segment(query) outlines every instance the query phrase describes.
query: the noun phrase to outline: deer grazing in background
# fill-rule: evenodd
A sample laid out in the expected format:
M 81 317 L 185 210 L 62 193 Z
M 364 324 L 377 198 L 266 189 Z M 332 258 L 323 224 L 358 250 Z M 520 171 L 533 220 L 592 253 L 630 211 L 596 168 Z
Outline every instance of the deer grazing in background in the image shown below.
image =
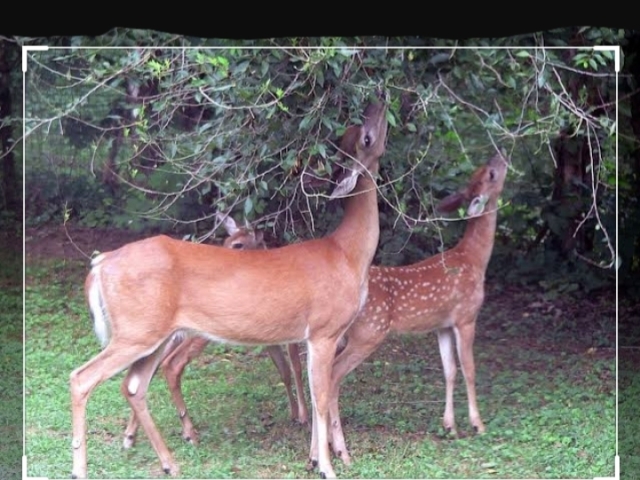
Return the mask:
M 354 160 L 332 193 L 331 199 L 353 193 L 344 200 L 344 218 L 329 236 L 267 250 L 242 250 L 175 240 L 162 235 L 135 242 L 94 257 L 85 284 L 85 293 L 93 319 L 95 332 L 104 347 L 101 353 L 71 373 L 73 478 L 87 478 L 86 404 L 94 388 L 128 367 L 122 390 L 155 451 L 165 472 L 175 476 L 180 471 L 147 409 L 145 395 L 151 376 L 144 373 L 156 369 L 177 333 L 205 336 L 212 341 L 241 345 L 278 345 L 306 341 L 309 384 L 313 406 L 310 462 L 317 466 L 322 477 L 335 478 L 329 452 L 327 424 L 332 365 L 339 340 L 366 302 L 368 288 L 368 271 L 379 241 L 379 223 L 376 181 L 380 158 L 386 151 L 386 100 L 374 100 L 365 108 L 363 125 L 351 125 L 341 139 L 341 152 Z
M 484 432 L 485 428 L 477 408 L 473 351 L 476 319 L 484 299 L 484 277 L 493 247 L 497 217 L 497 203 L 504 185 L 508 162 L 502 155 L 497 154 L 475 171 L 465 188 L 444 198 L 436 208 L 442 212 L 450 212 L 466 204 L 469 217 L 464 236 L 455 247 L 413 265 L 397 267 L 370 266 L 369 291 L 366 305 L 344 335 L 345 345 L 334 360 L 330 401 L 330 431 L 334 453 L 348 465 L 350 461 L 343 434 L 338 410 L 339 387 L 343 378 L 377 350 L 390 333 L 422 333 L 436 330 L 446 383 L 446 400 L 443 424 L 446 430 L 456 435 L 453 404 L 453 393 L 456 374 L 454 343 L 457 343 L 458 354 L 466 382 L 470 423 L 478 433 Z M 173 399 L 179 411 L 184 402 L 179 386 L 179 379 L 187 363 L 203 350 L 204 344 L 199 350 L 186 346 L 176 354 L 183 369 L 170 370 L 173 378 L 167 377 Z M 196 435 L 191 422 L 186 415 L 183 419 L 183 437 Z M 301 372 L 299 355 L 290 355 L 295 372 Z M 198 340 L 194 338 L 184 342 L 198 344 Z M 127 432 L 136 434 L 130 423 Z M 298 401 L 302 398 L 298 388 Z
M 181 376 L 188 363 L 202 352 L 210 342 L 208 338 L 200 336 L 195 336 L 187 338 L 179 338 L 170 344 L 176 348 L 166 348 L 161 367 L 183 426 L 183 439 L 194 444 L 198 444 L 198 435 L 189 417 L 184 399 L 181 390 Z M 308 412 L 305 400 L 299 349 L 298 344 L 290 342 L 287 346 L 289 356 L 294 373 L 297 401 L 294 397 L 291 386 L 291 369 L 281 347 L 276 345 L 267 346 L 266 349 L 277 369 L 286 388 L 292 420 L 296 420 L 302 424 L 306 424 L 308 420 Z M 233 218 L 218 213 L 217 216 L 229 236 L 223 242 L 224 247 L 234 249 L 266 249 L 263 237 L 263 233 L 247 226 L 239 227 Z M 135 442 L 135 437 L 139 424 L 133 411 L 124 434 L 124 448 L 131 448 Z M 146 371 L 139 374 L 152 377 L 156 371 Z M 122 390 L 126 390 L 125 384 Z

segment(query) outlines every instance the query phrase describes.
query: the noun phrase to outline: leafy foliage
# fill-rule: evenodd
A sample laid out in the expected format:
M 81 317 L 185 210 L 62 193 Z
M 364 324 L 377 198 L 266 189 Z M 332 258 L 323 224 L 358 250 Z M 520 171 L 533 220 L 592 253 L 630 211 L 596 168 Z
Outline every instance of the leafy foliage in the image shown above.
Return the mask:
M 72 49 L 30 52 L 27 82 L 27 144 L 31 160 L 27 165 L 27 217 L 30 222 L 55 221 L 70 211 L 70 220 L 93 226 L 114 226 L 189 234 L 200 242 L 217 229 L 216 211 L 240 215 L 272 232 L 278 244 L 326 234 L 341 217 L 340 209 L 322 198 L 340 169 L 335 145 L 347 125 L 358 122 L 362 106 L 375 87 L 382 86 L 390 92 L 388 149 L 381 165 L 381 241 L 376 263 L 390 264 L 410 263 L 449 245 L 460 235 L 459 222 L 444 230 L 433 211 L 434 201 L 464 184 L 473 168 L 497 148 L 505 148 L 513 162 L 500 217 L 496 260 L 518 265 L 525 281 L 541 281 L 543 271 L 561 262 L 558 279 L 575 274 L 578 285 L 591 290 L 612 281 L 615 251 L 615 83 L 613 51 L 530 49 L 541 41 L 535 36 L 520 40 L 523 46 L 505 49 L 451 48 L 451 42 L 433 41 L 437 49 L 360 48 L 353 45 L 374 43 L 375 39 L 289 39 L 282 48 L 269 48 L 276 42 L 247 42 L 247 48 L 216 43 L 225 48 L 181 48 L 197 40 L 166 36 L 161 39 L 180 48 Z M 147 44 L 154 39 L 139 31 L 118 32 L 124 43 L 144 37 Z M 581 280 L 587 271 L 591 281 Z

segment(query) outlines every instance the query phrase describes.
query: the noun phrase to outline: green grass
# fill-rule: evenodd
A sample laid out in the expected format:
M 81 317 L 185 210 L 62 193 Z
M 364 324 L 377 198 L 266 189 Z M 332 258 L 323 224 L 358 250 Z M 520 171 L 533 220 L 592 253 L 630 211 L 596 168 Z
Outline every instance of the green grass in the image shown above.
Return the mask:
M 640 364 L 640 347 L 630 348 L 621 347 L 619 354 L 619 448 L 621 463 L 621 480 L 635 480 L 640 479 L 640 434 L 640 418 L 638 414 L 638 407 L 640 403 L 640 376 L 637 371 Z
M 511 286 L 503 290 L 492 281 L 480 316 L 475 348 L 479 407 L 488 432 L 481 436 L 471 434 L 467 418 L 466 393 L 460 372 L 455 389 L 456 417 L 460 438 L 450 439 L 441 434 L 441 422 L 444 406 L 444 382 L 435 334 L 392 338 L 344 381 L 340 403 L 344 430 L 354 464 L 346 469 L 337 458 L 333 462 L 337 476 L 363 478 L 586 478 L 614 476 L 615 443 L 615 323 L 613 297 L 544 299 L 544 292 Z M 211 346 L 186 370 L 182 388 L 193 420 L 200 433 L 200 446 L 187 445 L 180 436 L 180 424 L 163 379 L 155 378 L 147 397 L 151 414 L 179 464 L 183 478 L 317 478 L 317 473 L 305 470 L 311 434 L 306 429 L 290 422 L 284 388 L 270 359 L 258 349 Z M 29 476 L 68 478 L 72 467 L 69 373 L 100 352 L 81 292 L 87 265 L 83 262 L 39 262 L 27 266 L 26 357 L 26 451 Z M 128 405 L 120 393 L 121 374 L 96 388 L 87 407 L 89 476 L 93 478 L 165 478 L 156 456 L 141 430 L 135 448 L 123 451 L 122 434 L 129 415 Z
M 22 478 L 23 431 L 22 426 L 23 413 L 22 394 L 22 356 L 23 352 L 22 331 L 22 264 L 20 252 L 15 246 L 10 248 L 0 244 L 0 326 L 2 333 L 2 339 L 0 343 L 0 377 L 2 381 L 0 388 L 0 453 L 0 477 L 4 480 L 18 479 Z
M 619 297 L 619 317 L 618 322 L 619 332 L 618 399 L 618 421 L 619 429 L 618 433 L 620 462 L 620 480 L 640 480 L 640 418 L 638 414 L 640 402 L 640 373 L 638 367 L 640 363 L 640 324 L 637 320 L 640 318 L 639 299 L 629 291 L 622 291 Z

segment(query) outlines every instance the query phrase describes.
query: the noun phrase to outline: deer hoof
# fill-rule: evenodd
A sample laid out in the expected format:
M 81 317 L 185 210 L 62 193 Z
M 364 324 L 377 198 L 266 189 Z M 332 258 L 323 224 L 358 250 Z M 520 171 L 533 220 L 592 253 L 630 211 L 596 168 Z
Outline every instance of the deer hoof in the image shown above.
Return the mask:
M 485 432 L 485 428 L 484 425 L 474 425 L 474 430 L 476 434 L 482 434 Z
M 133 435 L 126 435 L 123 440 L 123 447 L 124 449 L 128 449 L 134 446 L 135 442 L 135 439 Z
M 174 477 L 178 476 L 179 472 L 179 467 L 178 469 L 177 465 L 172 465 L 171 464 L 163 466 L 163 470 L 165 474 Z
M 165 474 L 170 476 L 173 477 L 177 477 L 179 474 L 179 469 L 176 467 L 164 467 L 163 470 Z
M 183 440 L 188 443 L 189 443 L 194 446 L 198 444 L 198 440 L 197 436 L 193 435 L 183 435 Z

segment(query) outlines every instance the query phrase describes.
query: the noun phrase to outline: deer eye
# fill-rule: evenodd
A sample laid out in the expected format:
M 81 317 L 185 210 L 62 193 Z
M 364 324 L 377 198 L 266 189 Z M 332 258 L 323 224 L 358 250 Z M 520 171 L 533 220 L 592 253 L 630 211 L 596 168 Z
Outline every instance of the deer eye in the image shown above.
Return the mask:
M 364 137 L 364 141 L 365 147 L 369 147 L 371 144 L 371 138 L 369 134 L 368 134 Z
M 233 249 L 242 249 L 244 246 L 244 244 L 242 243 L 234 243 L 232 246 Z
M 490 169 L 489 175 L 490 181 L 495 181 L 496 177 L 496 173 L 494 169 Z

